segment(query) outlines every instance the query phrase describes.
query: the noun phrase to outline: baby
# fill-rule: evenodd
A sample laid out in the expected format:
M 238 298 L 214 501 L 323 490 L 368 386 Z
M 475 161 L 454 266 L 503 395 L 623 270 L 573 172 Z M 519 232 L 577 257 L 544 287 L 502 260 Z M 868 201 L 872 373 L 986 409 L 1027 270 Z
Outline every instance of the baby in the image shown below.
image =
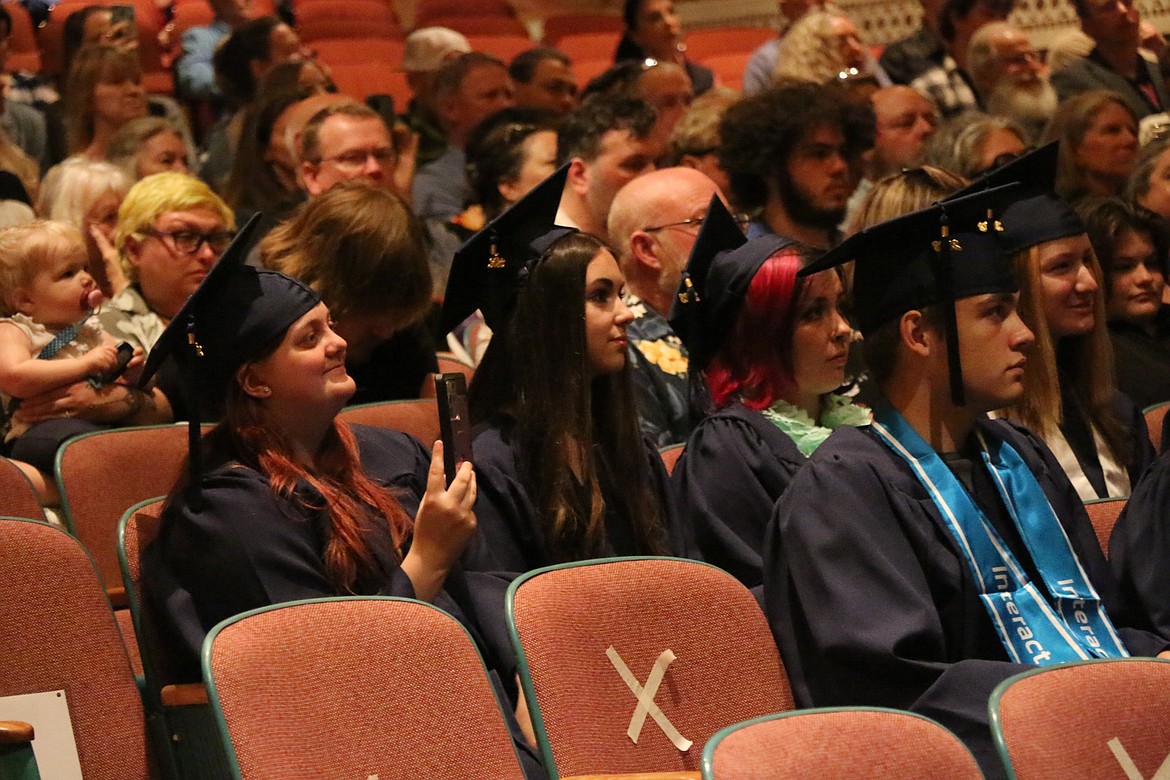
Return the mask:
M 21 399 L 35 396 L 88 379 L 96 385 L 113 379 L 123 366 L 136 370 L 143 362 L 140 350 L 136 350 L 127 364 L 113 338 L 103 330 L 93 312 L 103 297 L 88 269 L 87 247 L 79 230 L 62 223 L 38 221 L 0 230 L 0 394 L 3 420 L 7 427 L 4 440 L 9 447 L 30 428 L 13 414 Z M 84 432 L 72 429 L 66 435 Z

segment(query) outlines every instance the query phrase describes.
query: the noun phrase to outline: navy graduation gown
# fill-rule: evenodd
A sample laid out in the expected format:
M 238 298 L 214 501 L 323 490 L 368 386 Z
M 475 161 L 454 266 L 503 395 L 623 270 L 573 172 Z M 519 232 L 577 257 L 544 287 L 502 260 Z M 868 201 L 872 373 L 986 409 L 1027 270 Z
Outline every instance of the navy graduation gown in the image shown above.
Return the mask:
M 473 460 L 477 475 L 478 497 L 474 508 L 477 516 L 477 536 L 463 556 L 463 567 L 469 571 L 521 573 L 559 562 L 548 548 L 543 523 L 521 475 L 520 445 L 511 434 L 510 427 L 484 426 L 473 442 Z M 692 537 L 678 522 L 667 474 L 658 451 L 644 441 L 653 490 L 661 502 L 666 520 L 665 541 L 669 554 L 682 557 L 697 558 Z M 606 503 L 606 547 L 601 556 L 623 556 L 652 554 L 638 543 L 629 520 L 624 517 L 614 496 L 614 489 L 604 466 L 598 470 L 602 493 Z
M 1136 486 L 1113 530 L 1109 545 L 1111 565 L 1121 585 L 1123 594 L 1144 609 L 1150 616 L 1154 630 L 1170 637 L 1170 518 L 1170 449 L 1161 455 Z
M 762 556 L 765 532 L 776 502 L 807 459 L 791 439 L 762 414 L 736 402 L 704 419 L 692 434 L 672 474 L 681 519 L 693 529 L 696 545 L 704 560 L 726 570 L 751 589 L 762 584 Z
M 325 514 L 299 503 L 276 498 L 262 472 L 230 461 L 209 470 L 201 480 L 202 507 L 194 509 L 183 495 L 176 496 L 163 515 L 157 539 L 144 551 L 143 576 L 148 593 L 162 617 L 182 679 L 200 680 L 199 655 L 206 632 L 224 619 L 252 609 L 295 600 L 342 595 L 327 576 L 323 556 L 330 529 Z M 506 580 L 477 574 L 472 582 L 459 570 L 452 571 L 435 605 L 454 615 L 470 628 L 490 668 L 500 669 L 502 679 L 510 683 L 513 666 L 502 613 Z M 363 466 L 371 477 L 391 490 L 409 516 L 414 516 L 425 489 L 430 454 L 416 439 L 396 431 L 354 426 Z M 357 594 L 415 598 L 412 584 L 399 565 L 386 520 L 369 517 L 362 532 L 375 558 L 390 575 L 387 582 L 355 584 Z M 313 495 L 306 485 L 299 494 L 311 499 Z
M 988 777 L 1001 777 L 1003 770 L 991 740 L 987 712 L 989 695 L 999 682 L 1030 667 L 1011 663 L 980 599 L 971 573 L 938 509 L 905 462 L 868 429 L 841 428 L 820 447 L 778 503 L 765 541 L 764 604 L 800 706 L 867 705 L 906 709 L 934 718 L 955 732 L 971 748 Z M 1166 640 L 1140 629 L 1147 621 L 1126 606 L 1099 548 L 1081 501 L 1046 446 L 1026 431 L 1004 421 L 980 421 L 983 433 L 1009 441 L 1031 469 L 1064 527 L 1072 545 L 1127 648 L 1133 655 L 1152 655 L 1166 648 Z

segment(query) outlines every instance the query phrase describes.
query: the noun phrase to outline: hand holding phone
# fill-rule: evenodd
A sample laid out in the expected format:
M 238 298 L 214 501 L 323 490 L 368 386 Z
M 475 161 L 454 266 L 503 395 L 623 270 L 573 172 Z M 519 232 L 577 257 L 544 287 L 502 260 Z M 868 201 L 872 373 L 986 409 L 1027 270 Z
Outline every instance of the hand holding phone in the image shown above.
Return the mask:
M 118 362 L 114 367 L 91 378 L 96 385 L 95 387 L 110 383 L 117 379 L 125 372 L 127 365 L 133 357 L 134 349 L 130 343 L 123 341 L 117 347 Z
M 472 439 L 465 378 L 461 373 L 435 374 L 435 384 L 440 424 L 441 439 L 443 444 L 445 475 L 446 484 L 449 488 L 461 462 L 472 460 Z

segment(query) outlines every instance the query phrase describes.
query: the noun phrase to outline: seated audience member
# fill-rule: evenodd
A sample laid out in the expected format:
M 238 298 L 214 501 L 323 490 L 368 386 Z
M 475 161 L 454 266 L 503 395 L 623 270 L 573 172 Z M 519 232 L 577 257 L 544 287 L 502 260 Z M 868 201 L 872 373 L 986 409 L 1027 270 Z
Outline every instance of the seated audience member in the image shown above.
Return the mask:
M 655 110 L 656 120 L 650 139 L 656 161 L 665 159 L 669 152 L 669 142 L 674 127 L 686 113 L 694 98 L 694 93 L 689 77 L 683 68 L 673 62 L 659 62 L 648 65 L 634 61 L 626 61 L 614 65 L 588 83 L 582 94 L 585 99 L 601 94 L 627 97 L 641 100 Z
M 843 385 L 852 332 L 842 313 L 845 293 L 841 273 L 835 269 L 799 280 L 796 274 L 807 255 L 792 239 L 767 234 L 745 243 L 742 233 L 718 201 L 714 200 L 691 254 L 670 322 L 688 347 L 691 371 L 700 372 L 710 396 L 709 414 L 698 423 L 672 475 L 682 517 L 694 533 L 696 546 L 703 559 L 728 571 L 748 587 L 760 586 L 764 533 L 776 502 L 804 463 L 836 427 L 869 425 L 869 411 L 853 406 L 850 399 L 832 393 Z
M 407 126 L 419 137 L 418 164 L 423 165 L 438 159 L 446 150 L 447 142 L 438 111 L 436 84 L 437 75 L 444 64 L 460 56 L 471 52 L 470 44 L 462 34 L 444 27 L 428 27 L 414 30 L 406 38 L 403 60 L 399 69 L 404 72 L 411 96 L 402 118 Z
M 143 117 L 126 123 L 111 138 L 106 150 L 106 158 L 113 164 L 122 168 L 133 181 L 137 181 L 149 175 L 166 171 L 189 173 L 187 151 L 180 132 L 169 120 L 158 117 Z
M 291 219 L 275 227 L 259 245 L 262 264 L 297 279 L 312 288 L 329 306 L 336 332 L 347 342 L 346 368 L 356 385 L 350 404 L 420 397 L 420 391 L 438 369 L 434 348 L 423 322 L 430 308 L 432 291 L 425 232 L 400 197 L 366 181 L 340 182 L 309 200 Z
M 46 177 L 37 204 L 38 214 L 43 218 L 68 224 L 79 230 L 86 239 L 90 257 L 89 272 L 104 295 L 110 299 L 126 287 L 127 281 L 114 246 L 118 219 L 118 210 L 132 183 L 123 170 L 109 163 L 93 161 L 78 157 L 55 166 Z
M 925 165 L 887 175 L 873 184 L 853 212 L 846 232 L 850 235 L 872 226 L 924 208 L 951 195 L 969 182 L 943 168 Z
M 838 88 L 809 85 L 777 87 L 744 99 L 727 109 L 720 126 L 721 148 L 718 156 L 730 179 L 734 203 L 756 215 L 748 231 L 749 239 L 769 232 L 785 236 L 812 247 L 825 249 L 837 242 L 837 227 L 845 216 L 847 204 L 863 173 L 862 154 L 873 147 L 875 130 L 872 107 L 846 98 Z
M 289 91 L 263 95 L 248 109 L 232 169 L 223 191 L 225 200 L 241 219 L 262 212 L 270 221 L 279 221 L 304 201 L 305 195 L 299 184 L 296 160 L 289 150 L 283 134 L 276 132 L 277 121 L 287 109 L 310 95 L 306 90 Z
M 1125 190 L 1125 196 L 1130 202 L 1164 218 L 1170 219 L 1170 152 L 1170 140 L 1159 140 L 1150 143 L 1141 149 L 1134 164 L 1134 168 Z
M 90 381 L 97 387 L 119 381 L 117 341 L 102 328 L 94 314 L 103 296 L 87 270 L 88 256 L 83 236 L 75 228 L 55 222 L 40 221 L 0 230 L 0 297 L 4 316 L 0 320 L 0 425 L 3 429 L 5 451 L 15 459 L 51 475 L 58 446 L 73 435 L 99 430 L 104 425 L 77 415 L 36 421 L 18 414 L 22 400 L 59 392 L 79 383 Z M 101 423 L 135 424 L 137 409 L 122 404 L 119 416 L 104 418 Z M 141 348 L 136 350 L 126 367 L 136 376 L 144 358 Z
M 1170 642 L 1140 629 L 1149 620 L 1120 596 L 1079 498 L 1044 444 L 1021 428 L 985 415 L 1021 398 L 1032 364 L 1026 356 L 1034 337 L 1017 312 L 1014 268 L 994 235 L 977 229 L 994 205 L 994 194 L 913 213 L 859 233 L 801 272 L 808 275 L 854 259 L 854 304 L 868 365 L 883 395 L 867 428 L 839 427 L 795 476 L 775 508 L 764 554 L 764 604 L 799 706 L 884 706 L 929 716 L 955 732 L 973 752 L 987 778 L 1005 776 L 988 727 L 988 699 L 996 684 L 1035 665 L 1164 652 Z M 936 274 L 941 262 L 949 264 L 949 296 L 942 295 Z
M 923 147 L 922 163 L 940 168 L 967 179 L 974 179 L 1024 154 L 1030 148 L 1026 131 L 1012 120 L 1000 117 L 993 117 L 976 112 L 969 112 L 962 116 L 944 123 Z
M 147 106 L 142 83 L 142 72 L 136 55 L 114 46 L 98 44 L 83 47 L 73 60 L 64 94 L 66 135 L 70 154 L 78 154 L 94 160 L 105 159 L 107 145 L 116 132 L 129 121 L 147 115 Z
M 473 202 L 478 206 L 480 214 L 473 216 L 461 215 L 461 224 L 475 233 L 556 171 L 557 131 L 562 121 L 549 111 L 517 106 L 496 112 L 476 126 L 468 140 L 466 172 Z
M 204 148 L 198 175 L 217 190 L 223 189 L 233 167 L 244 123 L 254 105 L 260 102 L 260 97 L 292 92 L 313 95 L 337 92 L 328 73 L 314 60 L 297 57 L 272 64 L 261 78 L 257 79 L 246 102 L 231 106 L 208 131 L 203 144 Z M 226 82 L 239 79 L 228 76 L 226 71 L 236 63 L 230 58 L 220 57 L 215 63 L 222 72 L 219 77 Z M 252 67 L 245 62 L 244 67 Z
M 164 507 L 158 536 L 144 551 L 142 576 L 160 614 L 163 633 L 175 652 L 178 677 L 198 680 L 198 658 L 204 636 L 219 621 L 248 610 L 304 598 L 346 595 L 394 595 L 435 603 L 461 621 L 477 642 L 493 674 L 511 682 L 515 663 L 485 638 L 502 636 L 502 591 L 499 579 L 462 573 L 457 559 L 476 532 L 476 479 L 471 463 L 463 463 L 448 488 L 445 484 L 441 443 L 428 449 L 405 433 L 341 423 L 336 416 L 355 389 L 345 369 L 346 341 L 331 328 L 329 310 L 312 289 L 281 274 L 244 265 L 244 240 L 211 273 L 161 339 L 155 361 L 147 364 L 147 378 L 160 359 L 169 358 L 179 364 L 185 383 L 204 405 L 223 408 L 223 420 L 189 455 L 187 472 L 172 490 Z M 517 753 L 534 780 L 541 775 L 531 751 L 517 739 Z
M 115 243 L 129 285 L 103 306 L 99 316 L 102 326 L 120 341 L 126 341 L 148 353 L 164 329 L 207 274 L 234 235 L 235 219 L 229 207 L 201 181 L 185 174 L 166 172 L 147 177 L 132 187 L 120 206 Z
M 1141 409 L 1170 399 L 1170 314 L 1162 302 L 1166 281 L 1166 261 L 1170 247 L 1165 223 L 1143 210 L 1136 210 L 1121 199 L 1086 199 L 1078 209 L 1101 266 L 1105 292 L 1105 307 L 1118 389 Z
M 6 81 L 4 99 L 0 106 L 0 128 L 9 143 L 15 144 L 23 154 L 39 167 L 47 162 L 47 146 L 48 142 L 46 120 L 40 109 L 58 101 L 58 94 L 38 76 L 25 72 L 12 73 L 7 71 L 6 64 L 12 31 L 12 19 L 7 10 L 0 6 L 0 73 Z
M 435 81 L 435 100 L 446 143 L 446 149 L 440 157 L 419 167 L 414 176 L 412 201 L 415 213 L 421 218 L 452 219 L 465 208 L 468 195 L 464 169 L 466 162 L 465 147 L 470 133 L 477 124 L 492 113 L 513 104 L 511 85 L 506 66 L 494 56 L 477 52 L 458 56 L 441 67 Z
M 732 195 L 729 179 L 721 164 L 719 157 L 720 140 L 719 125 L 726 110 L 739 99 L 739 95 L 731 89 L 721 87 L 713 89 L 695 99 L 686 113 L 674 126 L 668 146 L 667 165 L 692 168 L 704 174 L 717 184 L 724 196 L 730 199 Z
M 869 53 L 854 22 L 839 10 L 821 8 L 807 13 L 789 29 L 779 43 L 777 61 L 772 74 L 772 82 L 777 84 L 800 83 L 826 84 L 850 79 L 871 78 L 880 86 L 888 86 L 890 81 Z
M 1032 140 L 1038 139 L 1051 119 L 1058 102 L 1056 93 L 1049 80 L 1048 71 L 1039 53 L 1034 49 L 1026 31 L 1006 22 L 993 22 L 982 27 L 973 35 L 968 48 L 968 69 L 981 105 L 987 113 L 1012 119 L 1025 128 Z
M 781 0 L 777 3 L 781 16 L 782 27 L 778 37 L 763 44 L 755 50 L 744 69 L 742 89 L 743 94 L 750 95 L 760 92 L 773 85 L 773 74 L 776 68 L 779 55 L 780 44 L 785 34 L 806 14 L 810 11 L 823 8 L 826 0 Z
M 983 25 L 995 21 L 1005 21 L 1012 10 L 1015 0 L 944 0 L 940 13 L 938 31 L 943 45 L 941 51 L 936 51 L 932 62 L 923 62 L 925 69 L 913 76 L 907 83 L 935 103 L 941 117 L 948 119 L 979 107 L 967 70 L 969 65 L 967 59 L 969 43 L 972 37 Z
M 255 97 L 264 76 L 277 65 L 291 61 L 311 60 L 311 53 L 302 43 L 294 30 L 274 16 L 265 16 L 247 21 L 231 32 L 224 42 L 215 50 L 214 63 L 216 81 L 223 95 L 232 106 L 239 107 L 250 103 Z
M 24 70 L 10 70 L 7 66 L 7 56 L 11 51 L 13 28 L 13 21 L 7 9 L 0 8 L 0 41 L 4 42 L 5 50 L 0 53 L 0 71 L 8 81 L 4 97 L 6 105 L 13 103 L 41 112 L 59 100 L 59 95 L 51 80 L 45 75 Z
M 874 148 L 865 163 L 865 174 L 850 198 L 844 224 L 848 225 L 854 222 L 853 212 L 871 189 L 876 181 L 889 174 L 918 165 L 925 145 L 936 130 L 938 123 L 937 113 L 931 103 L 910 87 L 896 85 L 876 90 L 870 97 L 875 119 Z
M 674 520 L 666 474 L 659 454 L 640 435 L 628 366 L 626 328 L 633 317 L 619 296 L 624 282 L 615 258 L 597 238 L 571 229 L 552 229 L 557 193 L 564 189 L 564 167 L 466 244 L 455 259 L 443 314 L 444 323 L 459 322 L 478 307 L 495 334 L 470 386 L 471 418 L 480 428 L 473 444 L 480 492 L 477 503 L 478 533 L 463 561 L 472 570 L 521 572 L 558 562 L 614 555 L 688 554 L 690 544 Z
M 210 25 L 192 27 L 183 32 L 180 43 L 181 52 L 175 63 L 175 88 L 180 96 L 189 100 L 219 101 L 224 97 L 215 77 L 213 59 L 216 51 L 232 32 L 247 23 L 253 13 L 251 0 L 209 0 L 215 17 Z
M 569 57 L 555 48 L 537 47 L 518 54 L 507 67 L 513 85 L 516 106 L 522 108 L 546 110 L 562 116 L 571 113 L 579 104 L 577 87 Z
M 1138 6 L 1134 2 L 1111 3 L 1104 0 L 1072 0 L 1082 30 L 1092 42 L 1092 49 L 1086 56 L 1074 59 L 1053 73 L 1052 81 L 1062 102 L 1087 91 L 1108 90 L 1117 93 L 1119 101 L 1138 119 L 1170 109 L 1170 95 L 1159 69 L 1156 56 L 1141 49 L 1141 21 Z
M 299 180 L 310 197 L 315 197 L 341 181 L 363 179 L 381 188 L 393 191 L 401 197 L 410 199 L 413 160 L 402 160 L 391 132 L 380 115 L 367 106 L 350 100 L 331 104 L 312 115 L 299 134 Z
M 1016 264 L 1020 288 L 1019 315 L 1036 336 L 1020 397 L 1003 412 L 1042 439 L 1061 465 L 1082 500 L 1127 496 L 1154 455 L 1140 410 L 1116 390 L 1106 317 L 1103 274 L 1081 218 L 1063 201 L 1044 188 L 1051 185 L 1057 160 L 1052 144 L 993 173 L 972 187 L 1012 182 L 1025 184 L 1003 213 L 1004 231 L 1002 245 Z
M 655 112 L 641 100 L 617 95 L 601 94 L 587 98 L 559 129 L 557 143 L 558 164 L 569 163 L 569 176 L 555 221 L 557 225 L 572 227 L 599 237 L 605 238 L 610 207 L 619 189 L 633 179 L 654 169 L 654 160 L 657 154 L 651 139 L 656 120 Z
M 690 78 L 682 67 L 673 63 L 659 63 L 643 70 L 635 84 L 632 96 L 641 99 L 656 111 L 656 121 L 652 136 L 657 158 L 665 158 L 673 130 L 692 104 L 695 95 Z
M 627 286 L 622 298 L 635 317 L 627 327 L 630 367 L 642 434 L 659 447 L 685 442 L 692 428 L 686 347 L 667 321 L 686 262 L 702 225 L 708 220 L 710 199 L 720 191 L 714 182 L 696 170 L 681 167 L 660 169 L 633 180 L 618 192 L 609 215 L 608 232 Z
M 1087 195 L 1120 196 L 1133 170 L 1138 151 L 1138 126 L 1136 117 L 1116 93 L 1101 90 L 1081 93 L 1061 103 L 1047 131 L 1047 141 L 1060 141 L 1060 152 L 1055 191 L 1069 203 Z
M 873 180 L 918 164 L 925 145 L 936 131 L 939 121 L 937 112 L 932 104 L 911 88 L 898 85 L 877 90 L 870 98 L 875 117 L 875 138 L 869 178 Z
M 623 10 L 625 29 L 615 52 L 614 62 L 639 61 L 648 64 L 671 62 L 684 67 L 691 81 L 695 95 L 701 95 L 715 85 L 715 78 L 712 69 L 686 59 L 680 16 L 676 12 L 673 0 L 625 0 Z

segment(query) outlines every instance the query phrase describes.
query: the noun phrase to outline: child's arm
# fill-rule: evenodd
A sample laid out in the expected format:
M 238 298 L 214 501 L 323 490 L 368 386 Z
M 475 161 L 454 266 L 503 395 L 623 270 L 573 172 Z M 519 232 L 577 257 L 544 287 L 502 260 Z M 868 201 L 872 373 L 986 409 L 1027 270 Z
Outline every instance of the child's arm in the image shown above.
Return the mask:
M 113 367 L 117 364 L 117 353 L 115 348 L 107 344 L 94 348 L 81 357 L 40 360 L 33 353 L 28 337 L 17 327 L 9 323 L 0 323 L 0 391 L 17 398 L 24 398 L 46 392 L 79 381 Z

